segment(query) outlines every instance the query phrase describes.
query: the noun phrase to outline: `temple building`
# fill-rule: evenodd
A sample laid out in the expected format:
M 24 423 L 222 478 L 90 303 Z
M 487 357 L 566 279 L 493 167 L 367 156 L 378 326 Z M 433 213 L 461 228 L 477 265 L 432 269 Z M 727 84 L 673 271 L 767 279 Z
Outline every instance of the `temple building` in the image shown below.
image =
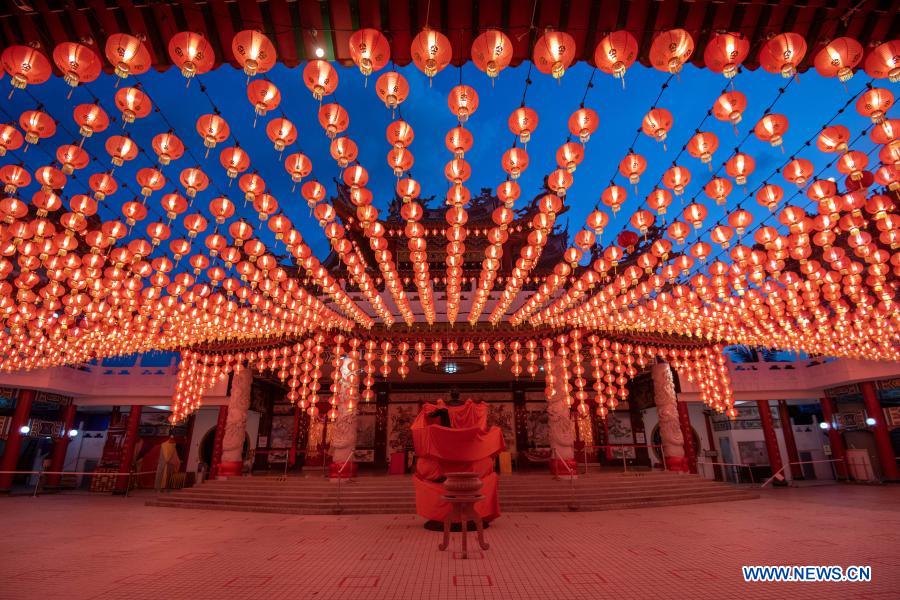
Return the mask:
M 0 13 L 0 219 L 0 508 L 9 542 L 0 555 L 1 597 L 168 598 L 415 598 L 896 597 L 900 582 L 897 524 L 900 440 L 900 123 L 894 107 L 900 79 L 900 14 L 890 2 L 495 0 L 216 0 L 83 2 L 13 1 Z

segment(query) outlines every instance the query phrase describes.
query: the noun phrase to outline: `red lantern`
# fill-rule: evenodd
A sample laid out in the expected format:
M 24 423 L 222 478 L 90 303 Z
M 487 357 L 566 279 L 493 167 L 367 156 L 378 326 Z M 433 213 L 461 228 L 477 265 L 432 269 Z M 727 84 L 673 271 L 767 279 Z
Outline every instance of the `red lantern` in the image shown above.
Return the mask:
M 266 131 L 267 135 L 272 142 L 276 151 L 281 152 L 286 147 L 294 143 L 298 136 L 298 131 L 292 122 L 285 118 L 278 117 L 269 121 L 266 126 Z
M 329 62 L 322 60 L 313 60 L 308 63 L 303 72 L 303 79 L 306 86 L 312 93 L 314 99 L 319 100 L 333 93 L 338 85 L 339 79 L 337 72 Z
M 227 140 L 230 135 L 230 129 L 226 120 L 217 114 L 205 114 L 198 118 L 196 125 L 196 129 L 198 133 L 203 139 L 204 146 L 208 149 L 214 148 L 216 144 Z
M 200 34 L 189 31 L 182 31 L 174 35 L 170 40 L 168 46 L 168 53 L 174 65 L 178 67 L 184 77 L 188 79 L 207 72 L 214 66 L 215 58 L 214 51 L 206 39 Z
M 747 177 L 755 170 L 755 161 L 750 155 L 743 153 L 737 153 L 728 160 L 726 164 L 726 172 L 733 178 L 738 185 L 746 185 Z
M 255 115 L 260 116 L 265 116 L 268 111 L 276 109 L 280 104 L 282 98 L 279 89 L 272 82 L 262 79 L 258 79 L 249 83 L 247 87 L 247 96 L 249 101 L 254 108 Z M 254 119 L 254 127 L 256 123 L 256 119 Z
M 782 172 L 785 179 L 801 187 L 805 185 L 813 172 L 813 166 L 811 162 L 801 158 L 790 161 L 784 168 Z
M 683 195 L 685 187 L 689 184 L 691 177 L 690 171 L 687 168 L 675 165 L 671 167 L 664 172 L 662 181 L 665 186 L 673 190 L 676 195 Z
M 253 30 L 244 30 L 236 33 L 232 41 L 232 52 L 235 59 L 249 77 L 269 71 L 275 64 L 277 57 L 275 49 L 271 41 L 263 33 Z
M 234 179 L 241 173 L 249 168 L 250 164 L 250 157 L 243 149 L 238 146 L 226 148 L 220 153 L 220 163 L 226 170 L 226 174 L 230 179 Z
M 363 75 L 367 76 L 385 67 L 390 59 L 390 46 L 383 34 L 376 30 L 371 28 L 358 30 L 352 34 L 349 40 L 349 49 L 352 60 L 356 64 Z
M 108 196 L 113 194 L 117 191 L 118 186 L 114 178 L 109 173 L 98 173 L 93 175 L 89 179 L 89 186 L 94 192 L 93 196 L 95 200 L 102 201 Z
M 191 198 L 195 197 L 197 193 L 207 189 L 209 182 L 209 178 L 200 168 L 185 168 L 180 175 L 180 182 L 185 188 L 187 196 Z
M 407 97 L 409 93 L 409 85 L 405 78 L 399 73 L 395 71 L 388 71 L 381 75 L 376 82 L 376 93 L 389 109 L 394 109 L 400 105 Z
M 8 151 L 15 151 L 23 145 L 24 139 L 23 135 L 13 125 L 3 124 L 0 127 L 0 156 L 5 156 Z
M 847 151 L 850 136 L 850 132 L 848 128 L 842 125 L 832 125 L 824 128 L 817 138 L 817 147 L 823 152 L 831 153 L 836 152 L 842 153 Z
M 784 193 L 782 188 L 779 185 L 772 184 L 765 185 L 757 191 L 756 196 L 757 202 L 761 205 L 767 207 L 770 211 L 774 211 L 774 210 L 783 197 Z
M 629 182 L 635 185 L 640 182 L 640 177 L 646 169 L 647 163 L 645 158 L 639 154 L 629 153 L 619 162 L 619 170 L 621 174 L 629 179 Z
M 284 164 L 286 170 L 290 175 L 293 182 L 298 183 L 311 172 L 312 164 L 308 157 L 301 153 L 293 153 L 287 157 Z
M 594 53 L 594 62 L 598 69 L 623 80 L 624 87 L 624 76 L 627 69 L 633 65 L 639 53 L 639 48 L 636 38 L 626 30 L 619 30 L 606 35 L 598 44 Z
M 388 125 L 386 132 L 386 137 L 391 146 L 397 149 L 407 148 L 412 142 L 414 138 L 414 132 L 411 126 L 405 121 L 401 120 L 397 120 Z
M 757 123 L 754 129 L 754 133 L 759 140 L 769 142 L 772 147 L 781 146 L 783 141 L 783 135 L 788 130 L 789 122 L 787 117 L 783 115 L 774 113 L 763 116 Z
M 492 79 L 497 77 L 501 71 L 509 65 L 512 59 L 513 47 L 511 40 L 502 31 L 491 29 L 482 33 L 474 40 L 471 51 L 471 57 L 478 69 L 485 73 Z
M 732 78 L 737 74 L 738 68 L 750 52 L 750 42 L 741 33 L 718 33 L 713 35 L 708 43 L 704 52 L 704 60 L 706 67 L 715 72 L 723 74 L 727 78 Z
M 462 124 L 478 109 L 478 94 L 474 89 L 466 85 L 456 85 L 450 92 L 448 96 L 448 106 L 452 114 L 456 116 Z
M 660 215 L 666 214 L 667 208 L 672 202 L 672 195 L 668 190 L 662 189 L 655 189 L 648 195 L 647 200 L 648 206 L 654 210 Z
M 135 87 L 127 87 L 118 90 L 114 98 L 117 108 L 121 111 L 122 119 L 125 123 L 132 123 L 138 118 L 143 118 L 150 114 L 152 107 L 152 103 L 149 97 L 140 89 Z
M 185 151 L 184 145 L 178 137 L 172 132 L 167 132 L 155 136 L 152 141 L 152 145 L 154 152 L 158 155 L 159 163 L 164 166 L 170 164 L 172 160 L 177 160 L 182 157 Z
M 351 163 L 356 160 L 358 153 L 357 145 L 350 138 L 342 137 L 331 140 L 330 151 L 332 157 L 337 163 L 340 168 L 345 168 Z
M 729 121 L 735 125 L 742 120 L 742 114 L 747 106 L 747 100 L 745 95 L 741 92 L 733 90 L 719 96 L 713 106 L 713 113 L 716 118 L 721 121 Z
M 45 139 L 53 136 L 56 132 L 56 125 L 55 121 L 50 115 L 43 111 L 39 110 L 29 110 L 24 112 L 20 115 L 19 124 L 25 135 L 25 141 L 29 144 L 36 144 L 41 139 Z
M 426 27 L 413 39 L 410 50 L 411 56 L 414 63 L 427 77 L 432 78 L 449 64 L 452 57 L 452 47 L 448 38 L 440 32 Z
M 658 142 L 662 142 L 666 139 L 668 131 L 672 128 L 673 120 L 672 115 L 668 110 L 660 108 L 654 108 L 649 111 L 642 120 L 642 130 L 645 134 L 654 139 Z
M 116 166 L 122 166 L 124 162 L 132 160 L 137 156 L 139 149 L 136 143 L 127 136 L 110 136 L 105 143 L 105 148 L 111 157 L 112 163 Z
M 842 82 L 848 81 L 853 75 L 853 68 L 861 61 L 863 54 L 863 49 L 860 43 L 850 37 L 842 37 L 833 40 L 820 50 L 813 61 L 817 72 L 824 77 L 836 77 Z
M 245 194 L 245 201 L 252 201 L 255 196 L 265 192 L 266 188 L 264 179 L 256 173 L 251 173 L 240 176 L 239 183 L 239 187 Z
M 55 47 L 53 54 L 53 61 L 63 74 L 63 79 L 68 85 L 75 87 L 80 83 L 90 83 L 99 77 L 101 70 L 101 61 L 94 50 L 84 45 L 74 42 L 62 42 Z
M 673 29 L 658 34 L 651 44 L 650 53 L 650 62 L 654 68 L 674 74 L 680 72 L 681 68 L 690 58 L 694 49 L 694 43 L 690 34 L 682 29 Z
M 339 134 L 345 131 L 349 125 L 349 115 L 345 109 L 336 103 L 330 103 L 320 107 L 318 116 L 320 124 L 325 131 L 327 136 L 333 139 Z
M 124 33 L 115 33 L 108 38 L 105 47 L 105 53 L 108 60 L 113 66 L 117 76 L 123 79 L 131 75 L 139 75 L 148 71 L 151 65 L 150 55 L 142 41 L 135 37 Z
M 567 142 L 558 149 L 556 154 L 556 158 L 558 166 L 565 169 L 572 174 L 576 169 L 577 165 L 581 163 L 584 157 L 584 148 L 581 144 L 573 142 Z
M 862 115 L 870 118 L 874 124 L 881 124 L 884 120 L 884 116 L 888 109 L 893 105 L 894 99 L 893 95 L 889 90 L 881 88 L 871 88 L 864 93 L 856 102 L 857 111 Z
M 414 162 L 413 154 L 407 148 L 393 148 L 388 152 L 387 159 L 388 165 L 392 168 L 394 175 L 399 178 L 403 175 L 403 173 L 411 169 Z
M 727 202 L 727 197 L 730 193 L 732 189 L 732 185 L 730 181 L 724 178 L 715 178 L 706 184 L 704 190 L 707 196 L 715 200 L 717 205 L 723 205 Z
M 107 129 L 109 122 L 109 118 L 107 114 L 97 103 L 92 104 L 81 104 L 76 107 L 73 112 L 73 118 L 79 126 L 79 133 L 84 137 L 90 137 L 95 133 L 99 133 Z
M 704 163 L 711 163 L 712 155 L 717 149 L 719 144 L 717 136 L 713 133 L 709 132 L 699 132 L 690 139 L 687 145 L 688 152 L 694 157 L 699 159 Z
M 57 149 L 56 157 L 62 166 L 62 172 L 65 174 L 71 174 L 77 169 L 81 169 L 87 166 L 90 160 L 88 154 L 79 146 L 69 144 L 61 146 Z
M 565 71 L 574 60 L 576 55 L 576 46 L 574 38 L 569 34 L 558 31 L 546 31 L 535 43 L 533 53 L 533 61 L 536 68 L 543 73 L 552 75 L 556 80 L 564 75 Z
M 784 78 L 793 77 L 797 72 L 797 66 L 802 62 L 807 50 L 807 44 L 800 34 L 789 32 L 776 35 L 767 41 L 762 48 L 759 55 L 760 65 L 767 71 L 771 73 L 781 73 Z
M 582 144 L 587 143 L 592 135 L 599 126 L 599 118 L 596 112 L 592 109 L 582 107 L 576 110 L 570 117 L 568 121 L 569 132 L 578 137 Z
M 533 109 L 523 106 L 511 112 L 508 122 L 509 128 L 519 139 L 524 145 L 530 140 L 531 135 L 536 128 L 539 121 L 537 113 Z
M 49 62 L 43 54 L 32 47 L 20 45 L 14 45 L 5 49 L 0 57 L 3 68 L 10 76 L 12 88 L 23 89 L 29 84 L 34 85 L 44 83 L 49 79 L 52 70 Z
M 505 151 L 502 157 L 501 162 L 503 170 L 509 174 L 512 179 L 516 180 L 527 167 L 529 163 L 529 158 L 527 153 L 524 149 L 515 147 Z
M 458 126 L 449 131 L 445 138 L 445 145 L 453 153 L 456 158 L 463 158 L 465 153 L 470 150 L 473 144 L 473 137 L 470 131 L 460 126 Z
M 875 79 L 888 78 L 890 82 L 896 82 L 900 81 L 900 40 L 892 40 L 881 44 L 869 53 L 865 61 L 865 72 Z
M 606 187 L 601 196 L 601 200 L 605 205 L 610 207 L 613 213 L 616 214 L 621 206 L 625 201 L 627 197 L 627 193 L 624 187 L 614 185 Z
M 160 201 L 160 205 L 165 212 L 168 219 L 172 220 L 187 210 L 188 206 L 187 200 L 179 194 L 175 193 L 171 193 L 163 195 Z

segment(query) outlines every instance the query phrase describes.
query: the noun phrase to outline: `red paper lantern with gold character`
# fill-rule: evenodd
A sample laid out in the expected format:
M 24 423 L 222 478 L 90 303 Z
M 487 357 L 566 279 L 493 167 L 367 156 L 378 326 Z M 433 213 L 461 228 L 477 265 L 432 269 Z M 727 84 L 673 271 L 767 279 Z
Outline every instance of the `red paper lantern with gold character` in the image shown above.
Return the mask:
M 5 156 L 8 151 L 15 151 L 23 145 L 24 139 L 23 135 L 13 125 L 7 124 L 0 124 L 0 156 Z
M 465 85 L 456 85 L 450 92 L 448 96 L 448 106 L 452 114 L 456 116 L 461 123 L 466 122 L 471 115 L 477 110 L 479 102 L 477 93 L 472 87 Z
M 745 185 L 748 177 L 755 169 L 755 160 L 748 154 L 739 152 L 730 158 L 726 164 L 726 172 L 735 180 L 738 185 Z
M 556 79 L 560 79 L 576 57 L 576 46 L 574 38 L 569 34 L 558 31 L 547 31 L 535 42 L 533 53 L 533 61 L 536 68 L 543 73 L 550 74 Z
M 843 37 L 832 40 L 817 53 L 814 62 L 817 72 L 824 77 L 836 77 L 843 82 L 848 81 L 853 75 L 853 69 L 861 60 L 863 56 L 863 49 L 860 43 L 850 37 Z
M 713 35 L 707 44 L 704 54 L 704 62 L 707 68 L 714 72 L 723 74 L 727 78 L 731 78 L 736 75 L 739 67 L 749 54 L 750 46 L 749 40 L 739 33 L 718 33 Z
M 640 50 L 636 38 L 626 30 L 619 30 L 606 35 L 598 44 L 594 52 L 594 62 L 598 69 L 615 77 L 623 79 L 623 87 L 625 71 L 634 64 Z
M 789 126 L 789 122 L 787 116 L 780 114 L 772 113 L 764 116 L 758 121 L 754 129 L 755 136 L 762 141 L 768 141 L 772 147 L 781 146 L 783 141 L 783 134 L 787 132 Z
M 196 123 L 196 130 L 203 140 L 204 146 L 208 149 L 214 148 L 217 144 L 226 141 L 230 135 L 230 129 L 226 120 L 219 115 L 211 113 L 200 116 Z
M 152 103 L 149 97 L 140 89 L 136 87 L 127 87 L 118 90 L 114 98 L 116 106 L 121 112 L 122 120 L 126 123 L 132 123 L 138 118 L 143 118 L 149 115 L 152 108 Z
M 729 121 L 735 125 L 742 120 L 742 113 L 747 109 L 747 98 L 742 92 L 735 90 L 723 93 L 718 97 L 713 106 L 713 113 L 716 119 L 723 121 Z
M 862 115 L 871 119 L 873 123 L 878 124 L 883 123 L 886 111 L 893 105 L 894 99 L 893 95 L 889 90 L 882 88 L 871 88 L 861 95 L 856 104 L 857 111 Z
M 519 139 L 524 145 L 530 140 L 531 135 L 537 127 L 539 120 L 537 113 L 533 109 L 523 106 L 514 110 L 510 116 L 508 122 L 509 128 Z
M 244 30 L 237 33 L 232 40 L 232 52 L 236 60 L 248 77 L 267 72 L 274 66 L 277 59 L 277 55 L 274 46 L 267 36 L 257 30 Z
M 298 137 L 298 133 L 297 129 L 292 122 L 285 118 L 279 117 L 270 120 L 266 126 L 266 134 L 272 142 L 276 151 L 281 152 L 286 147 L 294 143 Z
M 478 69 L 485 73 L 491 78 L 496 78 L 502 70 L 508 66 L 512 60 L 513 48 L 512 42 L 506 34 L 496 29 L 491 29 L 482 33 L 474 40 L 471 50 L 471 57 Z
M 684 64 L 690 59 L 694 49 L 694 42 L 690 34 L 682 29 L 674 29 L 659 33 L 651 44 L 650 53 L 650 61 L 652 66 L 659 70 L 675 74 L 679 72 Z
M 791 161 L 785 166 L 782 172 L 785 179 L 801 187 L 805 185 L 814 171 L 812 163 L 808 159 L 799 158 Z
M 345 109 L 335 102 L 321 106 L 318 114 L 319 122 L 328 137 L 333 139 L 339 134 L 345 131 L 349 125 L 349 115 Z
M 640 182 L 640 177 L 646 169 L 647 165 L 646 159 L 639 154 L 633 153 L 628 153 L 619 164 L 619 170 L 621 174 L 629 179 L 629 182 L 635 185 Z
M 896 82 L 900 81 L 900 40 L 892 40 L 881 44 L 872 50 L 866 58 L 865 63 L 865 70 L 867 74 L 876 79 L 888 78 L 890 82 Z
M 582 107 L 573 112 L 568 121 L 569 132 L 576 137 L 577 135 L 582 144 L 588 143 L 591 135 L 596 131 L 599 126 L 599 117 L 593 109 Z
M 303 79 L 306 86 L 312 93 L 314 99 L 320 100 L 325 96 L 332 94 L 335 90 L 339 81 L 338 73 L 331 64 L 327 61 L 317 59 L 309 62 L 304 69 L 303 74 Z
M 112 35 L 106 40 L 105 53 L 108 60 L 113 66 L 116 75 L 123 79 L 131 75 L 139 75 L 147 72 L 151 65 L 151 58 L 149 52 L 141 40 L 134 36 L 122 33 L 117 33 Z
M 262 79 L 258 79 L 249 83 L 247 87 L 247 96 L 249 101 L 254 108 L 255 115 L 260 116 L 265 116 L 269 110 L 273 110 L 279 106 L 282 98 L 279 90 L 272 82 Z M 254 118 L 254 127 L 257 121 Z
M 96 103 L 92 104 L 81 104 L 75 107 L 73 111 L 73 119 L 79 126 L 79 133 L 84 137 L 90 137 L 95 133 L 99 133 L 105 130 L 109 125 L 109 118 L 106 112 Z
M 453 152 L 456 158 L 463 158 L 465 153 L 471 149 L 474 140 L 470 131 L 460 126 L 450 129 L 445 138 L 445 144 L 450 151 Z
M 708 182 L 704 188 L 704 190 L 707 196 L 715 201 L 717 205 L 723 205 L 727 202 L 727 197 L 732 190 L 732 185 L 730 181 L 724 178 L 718 177 L 720 178 L 715 178 Z
M 234 179 L 241 173 L 249 168 L 250 164 L 250 158 L 246 151 L 238 146 L 224 148 L 220 154 L 220 163 L 226 170 L 226 174 L 230 179 Z
M 390 59 L 390 46 L 384 35 L 375 29 L 368 28 L 358 30 L 352 34 L 349 40 L 349 49 L 351 58 L 363 75 L 367 76 L 385 67 Z
M 710 163 L 712 159 L 712 155 L 717 149 L 719 144 L 717 136 L 713 133 L 709 132 L 699 132 L 690 139 L 687 145 L 688 152 L 694 157 L 699 159 L 704 163 Z
M 52 71 L 50 63 L 41 52 L 29 46 L 15 45 L 5 49 L 0 57 L 3 68 L 11 77 L 11 85 L 17 89 L 23 89 L 29 84 L 35 85 L 46 82 L 49 78 Z
M 674 165 L 664 172 L 662 180 L 663 184 L 674 191 L 675 195 L 682 195 L 685 187 L 689 184 L 691 177 L 690 171 L 684 167 Z
M 159 161 L 161 165 L 169 165 L 173 160 L 177 160 L 183 156 L 185 149 L 181 140 L 172 131 L 154 136 L 152 143 L 153 150 L 158 156 Z
M 170 40 L 168 46 L 168 53 L 174 65 L 179 68 L 183 76 L 189 80 L 196 75 L 203 74 L 211 70 L 215 62 L 215 54 L 209 42 L 199 33 L 188 31 L 183 31 L 175 34 Z
M 111 157 L 112 163 L 116 166 L 122 166 L 124 162 L 132 160 L 137 156 L 139 149 L 136 143 L 130 138 L 126 136 L 110 136 L 105 143 L 105 148 Z
M 71 174 L 77 169 L 81 169 L 87 166 L 90 160 L 89 155 L 80 147 L 72 144 L 68 144 L 57 147 L 56 157 L 62 166 L 61 169 L 64 174 Z
M 75 87 L 81 83 L 90 83 L 99 77 L 102 67 L 100 58 L 92 48 L 75 42 L 63 42 L 54 47 L 53 58 L 55 64 L 63 74 L 63 79 L 68 85 Z
M 807 50 L 807 44 L 801 35 L 793 32 L 777 34 L 767 41 L 760 50 L 759 63 L 765 70 L 771 73 L 781 73 L 784 78 L 793 77 L 797 72 L 797 66 L 802 62 Z
M 671 112 L 662 108 L 653 108 L 644 117 L 642 121 L 642 131 L 648 136 L 662 143 L 667 137 L 668 132 L 671 128 L 673 123 L 673 118 Z
M 386 138 L 390 145 L 395 148 L 407 148 L 412 142 L 414 138 L 414 131 L 410 124 L 402 120 L 397 120 L 388 125 L 386 132 Z
M 346 137 L 334 138 L 330 145 L 330 153 L 332 157 L 337 163 L 340 168 L 345 168 L 357 158 L 358 154 L 358 149 L 356 143 L 351 139 Z
M 410 52 L 414 64 L 430 79 L 447 66 L 452 58 L 452 47 L 448 38 L 440 32 L 426 27 L 412 41 Z
M 20 115 L 19 122 L 20 127 L 24 133 L 26 143 L 31 144 L 36 144 L 41 139 L 45 139 L 53 136 L 56 132 L 56 122 L 49 114 L 41 110 L 27 110 Z
M 402 103 L 407 97 L 409 93 L 409 85 L 405 78 L 398 72 L 394 71 L 388 71 L 379 76 L 376 82 L 376 93 L 389 109 L 394 109 Z

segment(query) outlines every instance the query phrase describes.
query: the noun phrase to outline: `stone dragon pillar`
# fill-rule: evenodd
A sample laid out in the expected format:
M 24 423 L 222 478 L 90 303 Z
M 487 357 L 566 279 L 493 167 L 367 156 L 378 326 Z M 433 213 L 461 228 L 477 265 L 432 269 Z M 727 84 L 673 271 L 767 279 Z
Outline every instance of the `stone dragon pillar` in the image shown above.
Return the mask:
M 359 393 L 358 378 L 355 362 L 351 357 L 343 357 L 340 368 L 340 377 L 337 381 L 335 393 L 337 401 L 335 407 L 337 414 L 331 428 L 331 450 L 332 462 L 329 467 L 329 479 L 351 478 L 356 473 L 357 465 L 351 460 L 355 450 L 357 435 L 357 405 Z
M 546 389 L 549 436 L 551 448 L 550 466 L 551 472 L 558 476 L 568 476 L 577 472 L 574 457 L 574 450 L 575 430 L 569 406 L 567 388 L 567 375 L 562 356 L 556 356 L 546 364 Z
M 668 363 L 660 361 L 653 365 L 651 372 L 654 390 L 654 398 L 658 414 L 660 435 L 666 466 L 668 470 L 686 472 L 690 469 L 685 458 L 684 441 L 677 406 L 677 399 L 671 369 Z
M 252 369 L 249 365 L 235 371 L 231 384 L 231 390 L 225 425 L 225 430 L 222 439 L 222 453 L 218 471 L 218 475 L 224 477 L 241 475 L 243 464 L 243 447 L 246 436 L 246 430 L 247 412 L 250 406 L 252 382 L 253 378 Z

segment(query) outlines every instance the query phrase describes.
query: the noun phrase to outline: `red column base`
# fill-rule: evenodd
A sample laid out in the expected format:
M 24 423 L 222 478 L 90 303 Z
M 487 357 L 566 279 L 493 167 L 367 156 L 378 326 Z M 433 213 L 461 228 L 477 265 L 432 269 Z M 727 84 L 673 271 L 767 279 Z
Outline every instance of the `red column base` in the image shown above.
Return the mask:
M 577 477 L 577 464 L 574 459 L 562 460 L 554 457 L 549 464 L 550 470 L 553 475 L 560 477 Z
M 351 462 L 340 464 L 333 462 L 329 464 L 328 471 L 328 475 L 330 479 L 349 479 L 356 476 L 358 471 L 358 465 L 351 461 Z
M 687 457 L 678 457 L 666 456 L 665 461 L 667 470 L 679 472 L 690 472 L 689 463 Z
M 242 475 L 243 465 L 243 461 L 223 461 L 219 464 L 217 476 L 220 477 L 236 477 Z

